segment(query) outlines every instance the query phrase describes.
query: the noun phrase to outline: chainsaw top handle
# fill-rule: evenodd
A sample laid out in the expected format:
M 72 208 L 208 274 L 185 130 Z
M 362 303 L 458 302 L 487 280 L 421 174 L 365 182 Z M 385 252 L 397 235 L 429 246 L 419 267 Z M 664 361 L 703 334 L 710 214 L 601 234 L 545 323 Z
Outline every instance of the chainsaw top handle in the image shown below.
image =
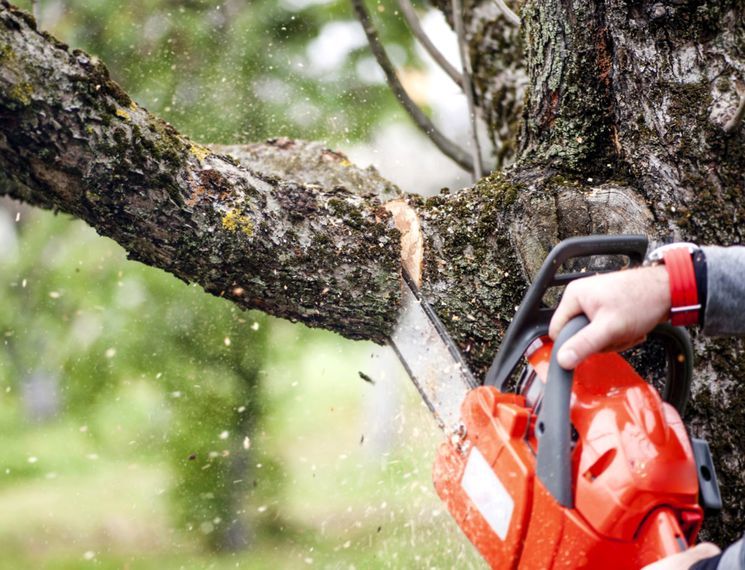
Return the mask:
M 558 269 L 566 262 L 573 258 L 606 255 L 623 255 L 629 257 L 629 265 L 633 267 L 642 264 L 649 243 L 645 235 L 599 235 L 575 237 L 564 240 L 555 246 L 549 253 L 530 287 L 505 334 L 496 357 L 487 373 L 484 384 L 496 386 L 499 390 L 503 391 L 508 380 L 516 369 L 529 345 L 537 338 L 546 334 L 555 308 L 543 307 L 543 297 L 548 289 L 555 286 L 564 286 L 574 280 L 598 274 L 592 271 L 557 274 Z
M 555 308 L 543 306 L 543 297 L 548 289 L 555 286 L 564 286 L 574 280 L 598 274 L 601 271 L 572 272 L 557 275 L 558 269 L 568 260 L 580 257 L 607 255 L 623 255 L 628 257 L 630 267 L 639 266 L 644 258 L 649 243 L 644 235 L 621 235 L 609 236 L 601 235 L 569 238 L 556 245 L 550 252 L 527 292 L 505 335 L 499 350 L 486 376 L 484 384 L 497 387 L 500 391 L 504 391 L 508 381 L 521 362 L 522 357 L 530 345 L 535 339 L 548 334 L 549 324 Z M 649 337 L 661 342 L 665 350 L 668 364 L 666 381 L 661 396 L 683 415 L 689 393 L 692 374 L 693 353 L 689 337 L 684 329 L 663 324 L 655 328 Z

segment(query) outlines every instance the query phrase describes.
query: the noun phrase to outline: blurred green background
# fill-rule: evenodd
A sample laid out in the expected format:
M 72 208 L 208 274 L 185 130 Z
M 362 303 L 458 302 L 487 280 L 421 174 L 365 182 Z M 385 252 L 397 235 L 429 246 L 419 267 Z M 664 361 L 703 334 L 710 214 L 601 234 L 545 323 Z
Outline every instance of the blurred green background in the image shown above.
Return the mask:
M 0 466 L 0 568 L 476 568 L 481 564 L 444 510 L 431 485 L 430 465 L 441 435 L 388 351 L 240 310 L 162 272 L 127 260 L 124 250 L 79 222 L 7 201 L 0 201 Z M 106 62 L 113 76 L 141 104 L 200 142 L 242 143 L 273 136 L 323 139 L 332 146 L 364 144 L 382 124 L 403 120 L 371 58 L 346 0 L 230 0 L 223 2 L 156 0 L 42 0 L 37 7 L 42 27 L 74 47 L 84 48 Z M 392 55 L 405 74 L 416 77 L 423 67 L 392 2 L 378 3 L 376 12 Z M 374 385 L 360 379 L 358 370 L 377 380 Z

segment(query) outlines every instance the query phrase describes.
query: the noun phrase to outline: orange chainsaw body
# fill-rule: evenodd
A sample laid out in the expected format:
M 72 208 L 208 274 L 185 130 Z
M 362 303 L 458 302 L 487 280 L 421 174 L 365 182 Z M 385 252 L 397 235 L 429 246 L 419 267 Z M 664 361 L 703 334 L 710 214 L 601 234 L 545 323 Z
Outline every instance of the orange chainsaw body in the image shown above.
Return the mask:
M 434 482 L 437 492 L 465 534 L 492 567 L 502 569 L 547 570 L 553 568 L 601 568 L 605 570 L 637 568 L 686 548 L 696 540 L 704 515 L 698 503 L 697 469 L 691 444 L 679 414 L 616 353 L 595 355 L 577 367 L 572 392 L 570 418 L 576 434 L 571 455 L 574 507 L 568 509 L 557 502 L 536 475 L 537 441 L 534 432 L 537 414 L 529 395 L 503 393 L 489 385 L 471 390 L 462 405 L 462 430 L 439 448 L 434 467 Z M 545 384 L 552 346 L 550 339 L 543 337 L 540 347 L 528 355 L 529 373 L 534 375 L 533 382 Z

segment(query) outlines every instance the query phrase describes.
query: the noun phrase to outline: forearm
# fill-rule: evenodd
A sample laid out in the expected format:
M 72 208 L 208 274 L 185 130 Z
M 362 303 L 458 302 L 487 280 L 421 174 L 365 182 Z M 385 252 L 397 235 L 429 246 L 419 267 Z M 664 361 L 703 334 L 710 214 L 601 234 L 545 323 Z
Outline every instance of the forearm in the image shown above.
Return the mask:
M 745 335 L 745 247 L 740 246 L 732 247 L 719 247 L 709 246 L 702 248 L 706 256 L 707 274 L 707 290 L 703 332 L 708 335 L 716 336 L 733 335 Z

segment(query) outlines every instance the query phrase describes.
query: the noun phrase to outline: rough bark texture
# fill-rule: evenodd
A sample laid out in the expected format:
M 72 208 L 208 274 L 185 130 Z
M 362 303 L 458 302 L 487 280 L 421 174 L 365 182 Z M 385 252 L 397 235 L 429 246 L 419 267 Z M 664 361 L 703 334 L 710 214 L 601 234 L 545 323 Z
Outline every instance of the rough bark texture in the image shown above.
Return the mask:
M 745 145 L 742 126 L 727 133 L 721 128 L 737 110 L 739 81 L 745 77 L 745 47 L 742 3 L 674 0 L 669 3 L 613 0 L 529 0 L 521 7 L 523 41 L 517 42 L 490 0 L 466 4 L 466 22 L 481 110 L 497 141 L 516 129 L 521 76 L 530 78 L 523 113 L 517 164 L 505 173 L 490 175 L 471 188 L 430 198 L 404 197 L 419 214 L 424 235 L 423 289 L 478 374 L 488 365 L 528 281 L 553 243 L 575 234 L 638 232 L 660 239 L 685 237 L 708 243 L 740 243 L 742 236 Z M 27 17 L 4 4 L 0 12 L 0 166 L 12 183 L 0 185 L 0 191 L 34 204 L 70 212 L 120 242 L 134 258 L 162 268 L 243 305 L 337 331 L 349 337 L 383 341 L 395 319 L 399 289 L 399 235 L 382 204 L 399 192 L 373 172 L 356 169 L 342 156 L 313 143 L 277 139 L 261 145 L 212 149 L 195 145 L 130 100 L 99 63 L 37 32 Z M 723 523 L 707 522 L 710 535 L 721 542 L 732 538 L 745 526 L 745 471 L 742 464 L 745 428 L 745 384 L 738 378 L 745 365 L 740 344 L 696 339 L 699 361 L 689 424 L 709 438 L 718 463 L 726 507 Z M 524 68 L 517 57 L 524 45 Z M 438 0 L 448 16 L 449 2 Z
M 482 117 L 486 123 L 494 149 L 497 167 L 502 167 L 513 162 L 517 153 L 518 134 L 521 127 L 521 113 L 526 92 L 529 84 L 523 57 L 523 44 L 521 30 L 508 22 L 493 1 L 483 2 L 474 7 L 474 17 L 468 20 L 470 56 L 474 73 L 474 82 L 477 92 L 477 101 Z
M 521 154 L 522 161 L 539 164 L 552 164 L 565 170 L 607 175 L 613 173 L 615 149 L 612 143 L 614 125 L 611 101 L 611 72 L 612 63 L 611 42 L 604 21 L 606 8 L 603 2 L 568 1 L 550 0 L 546 2 L 529 2 L 523 7 L 522 17 L 527 38 L 525 58 L 530 79 L 530 90 L 526 99 Z

